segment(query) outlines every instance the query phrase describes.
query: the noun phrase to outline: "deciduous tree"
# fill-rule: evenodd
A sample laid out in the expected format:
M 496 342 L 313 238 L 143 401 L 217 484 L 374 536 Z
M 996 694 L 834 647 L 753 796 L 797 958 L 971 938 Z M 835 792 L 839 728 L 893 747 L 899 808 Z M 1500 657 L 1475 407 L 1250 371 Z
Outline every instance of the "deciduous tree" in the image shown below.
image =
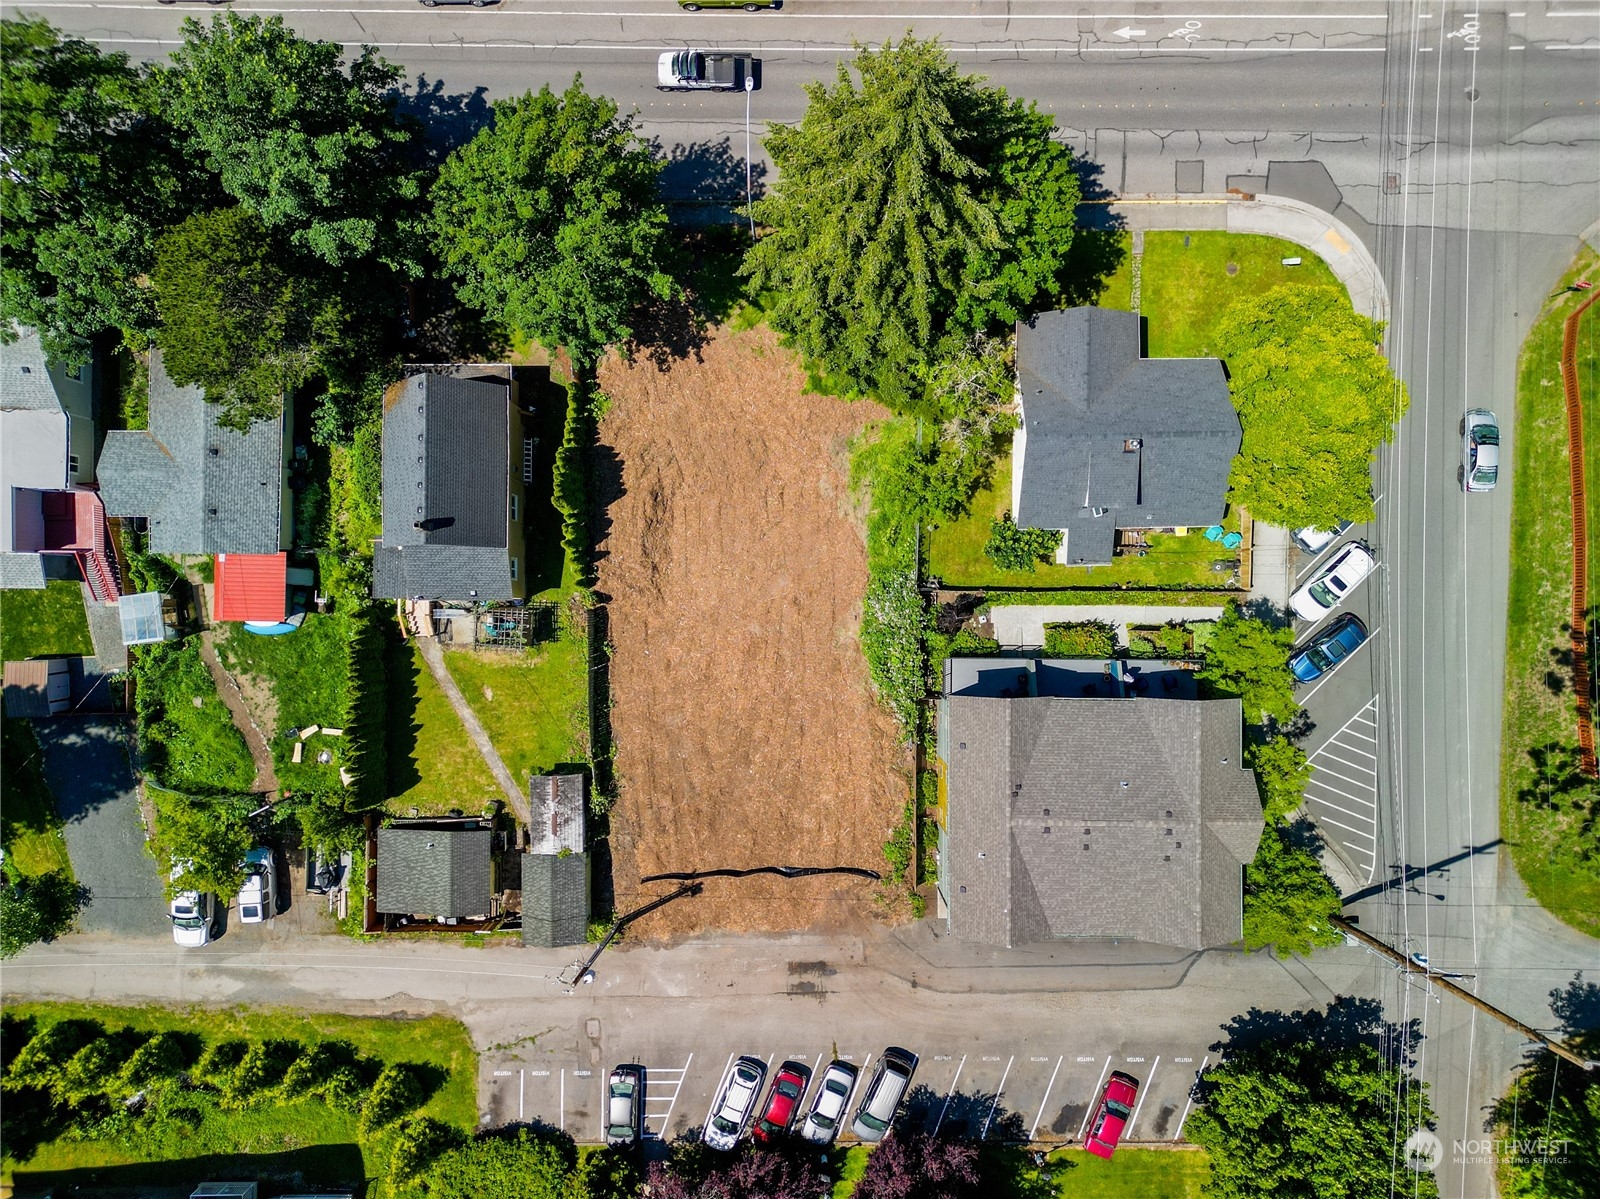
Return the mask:
M 661 164 L 610 98 L 589 95 L 579 78 L 559 97 L 548 88 L 495 104 L 493 123 L 445 161 L 431 193 L 435 246 L 462 300 L 550 347 L 563 346 L 580 370 L 589 370 L 606 346 L 630 336 L 630 313 L 644 301 L 671 296 L 675 286 L 666 271 L 666 213 L 656 191 Z
M 920 1133 L 904 1134 L 896 1132 L 874 1150 L 854 1193 L 857 1199 L 976 1199 L 996 1192 L 986 1186 L 980 1163 L 980 1147 L 976 1142 L 934 1137 Z
M 840 64 L 835 86 L 807 85 L 809 105 L 800 125 L 774 128 L 765 143 L 780 173 L 774 193 L 756 204 L 756 217 L 770 230 L 749 252 L 744 269 L 756 287 L 774 292 L 771 321 L 797 345 L 815 375 L 844 390 L 873 393 L 896 410 L 928 411 L 930 375 L 938 362 L 953 356 L 972 334 L 1008 325 L 1032 309 L 1055 304 L 1061 298 L 1080 188 L 1067 149 L 1051 139 L 1053 120 L 972 76 L 961 76 L 941 45 L 908 37 L 900 43 L 859 50 L 853 64 Z
M 0 154 L 6 165 L 0 176 L 0 324 L 12 321 L 38 328 L 48 352 L 62 361 L 82 361 L 88 354 L 84 340 L 110 328 L 145 333 L 154 325 L 154 305 L 140 281 L 150 267 L 159 230 L 209 193 L 203 181 L 184 169 L 151 97 L 148 78 L 120 53 L 106 53 L 87 41 L 65 37 L 41 19 L 0 20 Z
M 814 1154 L 783 1146 L 761 1147 L 745 1144 L 734 1155 L 676 1155 L 668 1162 L 652 1162 L 645 1177 L 651 1199 L 810 1199 L 824 1192 L 823 1179 Z
M 163 351 L 163 366 L 176 383 L 203 387 L 207 400 L 224 408 L 219 423 L 244 430 L 256 421 L 276 416 L 283 401 L 311 374 L 320 339 L 330 333 L 334 318 L 316 300 L 308 283 L 283 256 L 258 218 L 242 205 L 196 215 L 166 233 L 158 242 L 153 278 L 161 322 L 155 338 Z
M 36 876 L 11 875 L 9 864 L 0 878 L 0 957 L 11 957 L 34 943 L 50 941 L 70 929 L 82 902 L 81 890 L 68 873 L 62 871 Z
M 413 129 L 396 117 L 394 87 L 403 75 L 367 45 L 346 64 L 339 44 L 301 38 L 278 17 L 242 16 L 232 12 L 218 15 L 208 27 L 190 18 L 183 24 L 183 44 L 172 53 L 172 66 L 161 74 L 163 102 L 191 152 L 217 174 L 224 190 L 299 249 L 336 268 L 373 258 L 411 275 L 420 274 L 416 221 L 421 185 L 409 162 Z
M 1409 1135 L 1432 1122 L 1424 1084 L 1411 1079 L 1365 1041 L 1321 1036 L 1315 1016 L 1308 1025 L 1225 1044 L 1220 1063 L 1205 1071 L 1196 1087 L 1197 1104 L 1185 1127 L 1185 1138 L 1209 1151 L 1211 1171 L 1205 1192 L 1214 1199 L 1388 1199 L 1398 1192 L 1421 1199 L 1435 1199 L 1439 1192 L 1432 1173 L 1409 1169 L 1402 1149 Z
M 1342 911 L 1342 899 L 1312 850 L 1290 838 L 1281 826 L 1269 825 L 1263 832 L 1255 858 L 1245 869 L 1243 930 L 1245 948 L 1253 949 L 1272 946 L 1277 956 L 1284 958 L 1341 942 L 1342 934 L 1329 920 Z
M 1230 603 L 1217 623 L 1206 651 L 1206 664 L 1196 677 L 1219 694 L 1240 697 L 1245 720 L 1253 723 L 1269 720 L 1284 724 L 1292 722 L 1300 711 L 1293 692 L 1294 679 L 1288 667 L 1288 657 L 1295 640 L 1292 627 L 1280 628 L 1243 615 L 1235 604 Z
M 244 858 L 256 841 L 247 821 L 249 803 L 240 799 L 220 797 L 201 799 L 170 792 L 152 791 L 157 817 L 157 837 L 174 862 L 185 865 L 181 878 L 169 884 L 169 892 L 192 890 L 214 893 L 222 903 L 237 895 L 245 880 Z
M 1389 439 L 1408 402 L 1406 390 L 1391 372 L 1381 353 L 1382 324 L 1353 312 L 1344 291 L 1330 287 L 1283 286 L 1233 304 L 1219 323 L 1214 343 L 1228 367 L 1231 397 L 1240 417 L 1243 439 L 1230 476 L 1231 495 L 1258 519 L 1289 528 L 1335 528 L 1341 520 L 1366 521 L 1374 514 L 1369 475 L 1376 446 Z

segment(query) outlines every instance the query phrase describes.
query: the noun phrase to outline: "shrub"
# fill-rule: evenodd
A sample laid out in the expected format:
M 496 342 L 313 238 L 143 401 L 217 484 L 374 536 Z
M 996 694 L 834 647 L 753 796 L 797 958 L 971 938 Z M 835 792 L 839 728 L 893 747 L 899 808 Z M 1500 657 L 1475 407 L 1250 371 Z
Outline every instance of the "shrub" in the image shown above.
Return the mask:
M 1312 851 L 1291 841 L 1280 826 L 1269 826 L 1263 833 L 1255 859 L 1245 870 L 1243 929 L 1245 947 L 1251 950 L 1271 945 L 1279 958 L 1309 954 L 1314 948 L 1339 944 L 1344 936 L 1328 919 L 1341 913 L 1341 897 Z
M 908 800 L 902 814 L 889 839 L 883 843 L 882 850 L 889 869 L 888 881 L 893 884 L 901 885 L 906 883 L 911 874 L 916 854 L 917 813 L 915 800 Z
M 417 1068 L 407 1063 L 392 1063 L 385 1066 L 373 1084 L 362 1107 L 359 1123 L 361 1134 L 366 1136 L 393 1123 L 425 1102 L 428 1096 L 428 1090 Z
M 164 788 L 191 793 L 242 792 L 251 788 L 256 771 L 246 743 L 216 692 L 212 678 L 201 660 L 198 641 L 188 640 L 135 647 L 130 653 L 130 671 L 136 683 L 135 710 L 148 770 Z
M 911 737 L 919 725 L 920 706 L 927 692 L 924 639 L 931 623 L 911 573 L 898 572 L 870 580 L 861 629 L 861 645 L 872 679 L 881 700 L 891 709 L 900 725 L 903 739 Z
M 0 880 L 0 958 L 9 958 L 35 943 L 52 941 L 70 929 L 83 901 L 83 891 L 67 872 L 60 871 L 29 877 L 14 874 L 8 863 Z
M 1045 655 L 1055 657 L 1097 659 L 1109 659 L 1116 656 L 1117 646 L 1115 628 L 1105 621 L 1085 621 L 1080 622 L 1049 624 L 1045 626 Z
M 430 1117 L 419 1117 L 404 1121 L 397 1130 L 393 1140 L 389 1163 L 389 1180 L 391 1185 L 408 1183 L 420 1176 L 442 1155 L 463 1146 L 467 1139 L 459 1129 Z
M 580 585 L 589 586 L 594 582 L 588 534 L 590 497 L 589 450 L 594 440 L 596 415 L 604 399 L 600 392 L 589 393 L 592 384 L 575 381 L 568 387 L 568 404 L 562 444 L 557 451 L 553 477 L 553 503 L 562 516 L 562 544 L 569 559 L 578 569 Z
M 1129 657 L 1140 658 L 1171 659 L 1185 657 L 1190 651 L 1190 631 L 1182 624 L 1170 623 L 1165 625 L 1134 628 L 1129 630 Z
M 50 1025 L 31 1038 L 17 1054 L 7 1071 L 5 1081 L 8 1089 L 18 1085 L 39 1087 L 51 1091 L 57 1086 L 66 1065 L 85 1046 L 104 1035 L 104 1027 L 95 1022 L 86 1020 L 63 1020 Z
M 251 1044 L 222 1088 L 222 1106 L 230 1108 L 245 1108 L 277 1100 L 288 1070 L 304 1050 L 300 1042 L 274 1039 Z
M 1040 561 L 1048 561 L 1060 547 L 1063 536 L 1062 531 L 1019 527 L 1008 514 L 991 522 L 990 535 L 983 552 L 995 565 L 1003 569 L 1032 572 Z
M 147 1090 L 180 1077 L 190 1063 L 190 1055 L 183 1038 L 174 1032 L 158 1032 L 139 1046 L 122 1067 L 121 1081 L 128 1092 Z
M 1282 820 L 1299 808 L 1303 800 L 1305 787 L 1312 773 L 1306 754 L 1296 745 L 1285 737 L 1275 736 L 1251 747 L 1248 752 L 1249 762 L 1255 773 L 1262 796 L 1265 822 L 1270 826 Z
M 235 1038 L 214 1042 L 208 1045 L 201 1055 L 194 1071 L 195 1079 L 220 1091 L 225 1091 L 231 1083 L 234 1073 L 250 1049 L 250 1042 Z
M 250 802 L 232 797 L 197 798 L 152 788 L 148 792 L 156 811 L 156 837 L 171 861 L 187 863 L 177 888 L 214 892 L 223 903 L 237 894 L 246 876 L 242 863 L 257 839 L 249 824 Z

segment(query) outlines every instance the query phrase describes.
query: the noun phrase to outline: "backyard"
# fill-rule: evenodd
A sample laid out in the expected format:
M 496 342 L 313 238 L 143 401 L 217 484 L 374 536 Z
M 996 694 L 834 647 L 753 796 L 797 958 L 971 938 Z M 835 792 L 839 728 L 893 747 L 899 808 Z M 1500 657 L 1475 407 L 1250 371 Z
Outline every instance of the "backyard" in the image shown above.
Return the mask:
M 1559 666 L 1569 647 L 1572 533 L 1565 405 L 1559 367 L 1563 323 L 1582 298 L 1562 290 L 1548 302 L 1523 347 L 1519 366 L 1514 457 L 1507 480 L 1514 489 L 1511 544 L 1514 548 L 1508 600 L 1500 824 L 1520 876 L 1534 897 L 1551 913 L 1576 928 L 1600 937 L 1600 869 L 1585 825 L 1597 800 L 1595 787 L 1576 770 L 1576 705 L 1569 672 Z M 1600 520 L 1600 313 L 1592 308 L 1584 318 L 1576 348 L 1583 409 L 1589 528 Z M 1586 247 L 1561 282 L 1562 287 L 1596 273 L 1600 258 Z M 1590 559 L 1589 610 L 1600 585 L 1600 567 Z
M 1313 286 L 1338 284 L 1330 269 L 1311 252 L 1278 239 L 1213 231 L 1144 233 L 1140 267 L 1141 312 L 1147 319 L 1149 357 L 1206 357 L 1215 324 L 1233 301 L 1291 283 Z M 1126 554 L 1100 566 L 1067 567 L 1041 561 L 1034 571 L 1002 570 L 983 554 L 993 520 L 1011 511 L 1012 480 L 1009 444 L 998 456 L 990 483 L 975 496 L 968 515 L 934 531 L 929 539 L 928 570 L 950 588 L 1212 588 L 1238 584 L 1231 576 L 1236 555 L 1205 539 L 1199 527 L 1184 534 L 1146 533 L 1145 555 Z M 1097 304 L 1107 308 L 1131 310 L 1133 260 L 1129 254 L 1109 279 Z M 1239 530 L 1239 512 L 1231 506 L 1221 524 L 1229 532 Z M 1286 257 L 1301 257 L 1301 266 L 1283 266 Z
M 505 798 L 414 643 L 395 641 L 389 645 L 386 653 L 388 773 L 389 810 L 396 815 L 410 815 L 413 808 L 421 815 L 442 815 L 454 809 L 479 814 L 491 803 Z
M 531 774 L 547 773 L 559 765 L 574 769 L 588 759 L 586 668 L 588 647 L 580 626 L 566 629 L 556 638 L 524 651 L 447 651 L 445 664 L 513 776 L 522 785 Z
M 6 718 L 3 722 L 3 764 L 0 769 L 5 781 L 4 803 L 0 807 L 0 843 L 4 849 L 8 868 L 32 878 L 58 871 L 72 872 L 59 815 L 44 775 L 42 752 L 28 720 Z
M 154 1117 L 128 1129 L 113 1118 L 99 1135 L 60 1135 L 47 1139 L 23 1160 L 4 1159 L 4 1183 L 22 1188 L 74 1190 L 89 1182 L 101 1187 L 172 1186 L 237 1175 L 295 1184 L 356 1186 L 377 1179 L 387 1168 L 390 1137 L 361 1134 L 355 1111 L 311 1096 L 278 1101 L 272 1096 L 228 1111 L 211 1092 L 190 1092 L 197 1101 L 184 1104 L 184 1119 Z M 64 1020 L 91 1021 L 115 1035 L 119 1028 L 142 1034 L 172 1032 L 196 1048 L 228 1041 L 289 1043 L 305 1049 L 330 1042 L 345 1042 L 372 1073 L 383 1064 L 404 1063 L 430 1082 L 428 1097 L 419 1111 L 468 1132 L 476 1125 L 476 1056 L 465 1029 L 454 1020 L 438 1016 L 398 1019 L 365 1018 L 302 1010 L 124 1007 L 85 1003 L 10 1003 L 6 1007 L 7 1034 L 34 1033 Z
M 882 845 L 901 813 L 909 786 L 909 763 L 890 716 L 871 696 L 857 636 L 867 557 L 847 486 L 849 442 L 881 409 L 809 393 L 802 369 L 769 329 L 717 330 L 697 354 L 661 370 L 649 359 L 605 362 L 599 380 L 611 406 L 600 427 L 600 591 L 610 596 L 612 712 L 619 794 L 610 819 L 618 911 L 663 893 L 636 881 L 655 872 L 788 865 L 883 869 Z M 709 882 L 703 895 L 662 908 L 635 926 L 641 935 L 661 937 L 716 928 L 772 931 L 845 927 L 872 916 L 871 883 L 846 876 L 783 880 L 760 877 Z
M 0 590 L 0 660 L 16 661 L 38 656 L 72 655 L 87 656 L 93 654 L 80 584 L 71 580 L 50 580 L 44 590 Z

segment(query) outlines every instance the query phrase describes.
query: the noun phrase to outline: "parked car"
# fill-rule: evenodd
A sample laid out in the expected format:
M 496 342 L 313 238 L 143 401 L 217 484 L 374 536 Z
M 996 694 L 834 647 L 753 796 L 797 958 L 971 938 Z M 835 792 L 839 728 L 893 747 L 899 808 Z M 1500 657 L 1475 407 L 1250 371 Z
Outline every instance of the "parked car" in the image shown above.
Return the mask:
M 631 1145 L 643 1140 L 643 1110 L 645 1090 L 644 1068 L 636 1064 L 624 1064 L 616 1067 L 611 1073 L 608 1081 L 606 1119 L 606 1140 L 609 1145 Z
M 1348 520 L 1339 521 L 1336 527 L 1330 530 L 1324 530 L 1313 528 L 1303 528 L 1294 531 L 1293 538 L 1297 545 L 1305 552 L 1315 557 L 1330 545 L 1352 525 Z
M 1297 616 L 1310 621 L 1316 621 L 1336 609 L 1347 597 L 1375 568 L 1376 560 L 1366 545 L 1354 540 L 1341 547 L 1316 576 L 1293 593 L 1289 604 Z
M 877 1142 L 886 1135 L 910 1086 L 918 1061 L 917 1056 L 906 1049 L 891 1046 L 885 1049 L 866 1088 L 851 1125 L 851 1130 L 862 1142 Z
M 790 1132 L 811 1079 L 811 1069 L 803 1063 L 787 1059 L 781 1065 L 775 1078 L 764 1109 L 753 1130 L 754 1138 L 764 1142 L 779 1138 Z
M 742 1055 L 734 1064 L 714 1102 L 711 1116 L 702 1132 L 702 1139 L 708 1147 L 723 1151 L 732 1151 L 744 1133 L 755 1107 L 767 1070 L 766 1064 L 758 1058 Z
M 1368 632 L 1362 621 L 1353 614 L 1345 614 L 1331 623 L 1308 644 L 1290 657 L 1289 664 L 1292 673 L 1299 682 L 1312 682 L 1333 671 L 1368 638 Z
M 419 0 L 425 6 L 432 7 L 442 4 L 470 4 L 476 7 L 483 7 L 497 0 Z
M 1084 1148 L 1089 1152 L 1106 1159 L 1111 1158 L 1129 1121 L 1140 1083 L 1138 1079 L 1117 1070 L 1110 1075 L 1086 1136 Z
M 741 8 L 748 12 L 756 12 L 765 9 L 777 10 L 782 8 L 782 0 L 728 0 L 678 0 L 680 9 L 689 12 L 697 12 L 705 8 L 722 9 Z
M 270 848 L 261 847 L 250 851 L 246 858 L 247 876 L 238 896 L 239 916 L 241 924 L 259 923 L 271 917 L 275 911 L 275 873 L 273 853 Z
M 172 922 L 175 944 L 184 947 L 202 947 L 211 940 L 215 918 L 215 898 L 211 893 L 192 890 L 186 890 L 174 893 L 169 903 L 169 918 Z M 178 883 L 187 872 L 191 864 L 187 862 L 175 862 L 170 875 L 170 882 Z
M 1461 484 L 1466 492 L 1485 492 L 1493 490 L 1497 482 L 1499 441 L 1498 421 L 1493 412 L 1482 409 L 1473 409 L 1467 413 L 1462 423 L 1463 448 L 1464 460 Z
M 833 1142 L 858 1076 L 858 1070 L 854 1065 L 836 1059 L 826 1069 L 815 1092 L 810 1109 L 800 1129 L 800 1137 L 825 1148 Z

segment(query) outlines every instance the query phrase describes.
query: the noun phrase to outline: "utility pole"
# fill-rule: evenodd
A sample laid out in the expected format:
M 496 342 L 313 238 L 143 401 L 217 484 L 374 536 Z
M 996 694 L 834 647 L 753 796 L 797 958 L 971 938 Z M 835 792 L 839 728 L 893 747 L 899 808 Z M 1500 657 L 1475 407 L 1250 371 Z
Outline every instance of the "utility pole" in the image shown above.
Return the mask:
M 751 99 L 755 84 L 752 65 L 746 68 L 744 87 L 747 102 L 746 109 L 746 134 L 747 214 L 752 242 L 756 239 L 753 218 L 752 171 L 751 158 Z
M 1469 991 L 1456 985 L 1445 976 L 1413 961 L 1405 955 L 1340 917 L 1332 917 L 1331 922 L 1341 930 L 1410 973 L 1420 975 L 1455 996 L 1575 1065 L 1588 1070 L 1600 1069 L 1600 1061 L 1585 1059 L 1566 1046 L 1494 1007 Z

